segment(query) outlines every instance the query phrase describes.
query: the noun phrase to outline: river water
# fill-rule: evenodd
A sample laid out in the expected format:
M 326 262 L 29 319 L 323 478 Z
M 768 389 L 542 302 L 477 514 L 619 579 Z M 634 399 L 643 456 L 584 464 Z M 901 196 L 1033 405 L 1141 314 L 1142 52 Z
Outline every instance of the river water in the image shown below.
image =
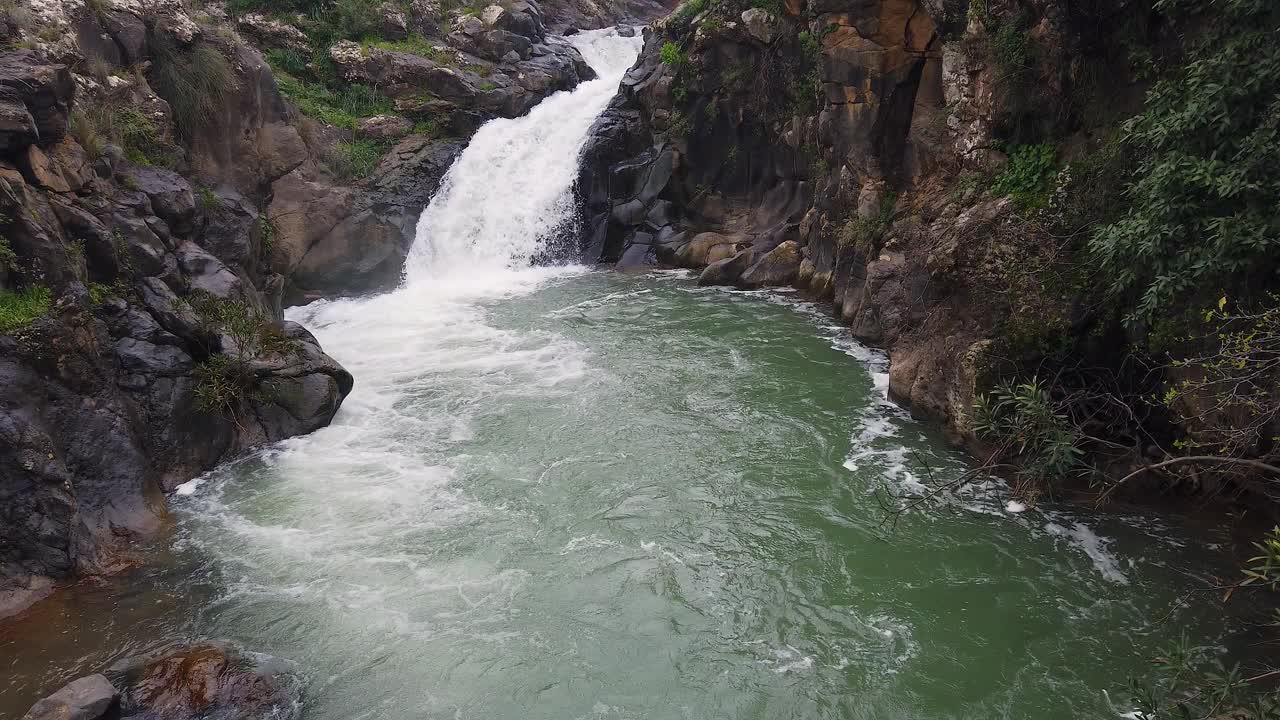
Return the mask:
M 1125 682 L 1183 630 L 1199 642 L 1216 643 L 1222 620 L 1171 608 L 1211 559 L 1210 549 L 1182 544 L 1155 520 L 1042 508 L 1010 513 L 1005 485 L 993 480 L 948 495 L 887 525 L 885 507 L 965 469 L 936 437 L 885 400 L 884 358 L 853 343 L 817 309 L 785 293 L 744 293 L 702 288 L 675 271 L 630 276 L 578 268 L 529 268 L 526 261 L 573 216 L 571 188 L 584 135 L 639 49 L 639 41 L 600 31 L 574 37 L 602 78 L 546 100 L 527 117 L 485 125 L 451 172 L 423 218 L 401 289 L 375 298 L 318 303 L 291 311 L 356 378 L 356 388 L 330 427 L 218 469 L 180 488 L 171 501 L 178 527 L 153 564 L 121 586 L 81 588 L 45 604 L 23 626 L 0 631 L 3 708 L 19 708 L 64 680 L 173 636 L 232 638 L 250 648 L 297 661 L 306 677 L 306 720 L 665 718 L 1034 718 L 1041 720 L 1119 717 Z

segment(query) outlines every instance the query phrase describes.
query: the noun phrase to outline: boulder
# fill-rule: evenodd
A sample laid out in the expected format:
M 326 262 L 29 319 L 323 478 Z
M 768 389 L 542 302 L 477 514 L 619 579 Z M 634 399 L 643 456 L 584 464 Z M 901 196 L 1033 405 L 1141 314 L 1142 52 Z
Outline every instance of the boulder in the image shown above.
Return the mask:
M 62 140 L 48 147 L 47 151 L 34 144 L 28 146 L 23 167 L 25 173 L 34 184 L 45 189 L 63 193 L 79 191 L 93 177 L 94 173 L 87 156 L 79 144 L 69 137 L 64 137 Z
M 762 257 L 742 274 L 738 281 L 739 288 L 757 288 L 769 286 L 789 286 L 797 277 L 801 262 L 800 247 L 795 241 L 789 240 L 783 242 Z
M 33 50 L 0 52 L 0 98 L 8 107 L 10 125 L 14 124 L 17 103 L 21 104 L 32 118 L 36 135 L 32 138 L 21 117 L 16 117 L 19 127 L 8 132 L 0 132 L 0 144 L 8 148 L 19 148 L 34 142 L 44 146 L 61 140 L 67 132 L 69 114 L 75 89 L 71 73 L 65 65 L 53 65 L 42 62 Z
M 409 4 L 409 20 L 411 29 L 420 35 L 429 36 L 438 34 L 443 16 L 440 0 L 411 0 Z
M 703 270 L 698 279 L 698 286 L 727 285 L 734 285 L 750 264 L 753 252 L 748 248 L 739 251 L 731 257 L 711 263 Z
M 208 642 L 195 645 L 175 647 L 152 655 L 120 661 L 110 670 L 123 678 L 125 686 L 122 703 L 124 717 L 153 718 L 160 720 L 195 720 L 199 718 L 216 718 L 220 720 L 255 720 L 266 717 L 288 720 L 296 719 L 301 713 L 301 680 L 291 663 L 259 654 L 246 653 L 228 643 Z
M 393 115 L 378 115 L 360 120 L 358 124 L 359 130 L 363 135 L 380 140 L 397 140 L 409 134 L 413 129 L 413 125 L 408 119 Z
M 196 206 L 194 194 L 190 185 L 186 179 L 172 171 L 157 167 L 145 166 L 137 166 L 128 171 L 136 189 L 146 195 L 156 216 L 163 220 L 173 232 L 184 235 L 192 230 L 196 212 Z
M 292 50 L 303 53 L 309 53 L 309 43 L 305 33 L 293 25 L 260 13 L 248 13 L 237 17 L 237 28 L 244 34 L 253 38 L 266 47 Z
M 734 248 L 734 239 L 719 233 L 711 232 L 703 232 L 696 235 L 676 253 L 675 261 L 678 266 L 689 268 L 697 268 L 704 267 L 715 261 L 732 256 L 737 250 L 730 250 L 727 255 L 713 256 L 713 252 L 717 248 Z
M 749 34 L 758 41 L 766 45 L 772 42 L 777 33 L 777 19 L 769 12 L 760 8 L 749 8 L 741 13 L 741 19 Z
M 119 696 L 116 690 L 106 677 L 100 674 L 96 674 L 75 680 L 48 697 L 39 701 L 28 711 L 22 720 L 96 720 L 106 714 Z

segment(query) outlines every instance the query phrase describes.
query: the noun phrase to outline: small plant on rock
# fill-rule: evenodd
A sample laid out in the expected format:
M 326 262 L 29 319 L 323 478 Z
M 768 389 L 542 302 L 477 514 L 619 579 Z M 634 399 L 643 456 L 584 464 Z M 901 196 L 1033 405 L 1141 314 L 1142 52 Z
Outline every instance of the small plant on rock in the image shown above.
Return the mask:
M 676 43 L 668 41 L 661 46 L 660 53 L 661 62 L 675 69 L 682 67 L 687 61 L 687 57 Z
M 1042 207 L 1047 203 L 1053 188 L 1053 180 L 1056 174 L 1054 148 L 1047 144 L 1016 146 L 1010 154 L 1008 164 L 992 185 L 992 194 L 1011 197 L 1020 208 L 1031 209 Z
M 18 293 L 0 290 L 0 333 L 11 333 L 29 324 L 37 318 L 47 314 L 50 306 L 50 291 L 46 287 L 35 286 Z

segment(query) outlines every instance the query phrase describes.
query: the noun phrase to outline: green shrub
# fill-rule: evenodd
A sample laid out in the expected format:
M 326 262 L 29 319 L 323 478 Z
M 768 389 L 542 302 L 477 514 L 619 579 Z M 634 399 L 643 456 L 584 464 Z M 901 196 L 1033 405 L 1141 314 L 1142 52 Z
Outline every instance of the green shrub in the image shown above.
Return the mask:
M 198 381 L 195 394 L 198 406 L 205 411 L 233 418 L 241 412 L 244 403 L 258 392 L 258 380 L 250 365 L 253 359 L 266 355 L 294 351 L 296 343 L 285 335 L 279 326 L 269 320 L 258 307 L 244 301 L 219 297 L 203 291 L 195 291 L 184 300 L 207 331 L 225 335 L 232 339 L 233 353 L 214 353 L 198 364 L 195 371 Z
M 359 139 L 340 143 L 328 159 L 328 165 L 331 171 L 340 178 L 351 180 L 364 178 L 370 175 L 390 148 L 387 143 L 368 139 Z
M 1202 30 L 1183 63 L 1149 90 L 1144 111 L 1124 125 L 1124 140 L 1138 156 L 1125 216 L 1097 230 L 1089 245 L 1114 294 L 1128 298 L 1130 322 L 1149 321 L 1166 306 L 1188 294 L 1215 297 L 1223 290 L 1259 278 L 1273 278 L 1280 252 L 1280 154 L 1280 47 L 1276 40 L 1280 19 L 1280 4 L 1266 0 L 1166 0 L 1158 5 L 1172 12 L 1176 20 Z
M 276 228 L 270 217 L 264 212 L 258 216 L 256 221 L 262 256 L 269 258 L 273 250 L 276 233 Z
M 998 459 L 1017 460 L 1019 464 L 1018 476 L 1025 481 L 1020 488 L 1024 494 L 1034 491 L 1035 483 L 1046 480 L 1052 482 L 1064 479 L 1080 470 L 1083 452 L 1079 445 L 1081 438 L 1066 416 L 1057 412 L 1046 388 L 1036 377 L 1028 381 L 1016 384 L 1007 380 L 1000 383 L 988 393 L 980 394 L 976 399 L 974 409 L 974 428 L 978 435 L 998 443 Z
M 336 92 L 319 83 L 307 82 L 285 73 L 277 75 L 277 83 L 281 93 L 290 99 L 303 114 L 334 126 L 350 129 L 354 127 L 357 120 L 366 117 L 393 112 L 394 104 L 374 89 L 360 84 L 354 84 Z
M 892 222 L 893 212 L 896 205 L 896 194 L 886 193 L 875 216 L 868 218 L 856 215 L 845 223 L 841 228 L 837 240 L 841 246 L 853 246 L 865 257 L 876 251 L 880 243 Z
M 661 46 L 660 53 L 661 62 L 676 69 L 680 68 L 687 62 L 687 58 L 678 45 L 672 42 L 668 41 Z
M 295 50 L 283 49 L 274 49 L 267 52 L 265 57 L 268 63 L 274 71 L 286 73 L 293 76 L 302 77 L 309 73 L 306 59 Z
M 346 39 L 359 40 L 367 36 L 376 36 L 380 28 L 381 14 L 379 10 L 382 0 L 334 0 L 330 13 L 331 21 L 339 36 Z
M 188 49 L 177 48 L 170 42 L 158 41 L 153 44 L 153 64 L 150 77 L 154 90 L 170 104 L 177 133 L 189 139 L 198 132 L 216 122 L 227 110 L 230 96 L 236 88 L 236 78 L 229 60 L 216 48 L 206 43 L 199 43 Z
M 222 200 L 210 187 L 200 186 L 195 189 L 195 194 L 198 205 L 203 211 L 207 212 L 218 209 L 222 206 Z
M 0 236 L 0 270 L 11 270 L 15 269 L 17 261 L 17 257 L 10 244 L 7 238 Z M 7 216 L 0 214 L 0 224 L 7 224 L 8 220 Z
M 1047 144 L 1016 146 L 1009 156 L 1009 163 L 994 182 L 991 189 L 994 195 L 1011 197 L 1023 209 L 1045 206 L 1053 187 L 1053 179 L 1056 174 L 1054 148 Z
M 50 305 L 50 291 L 46 287 L 34 286 L 18 294 L 0 289 L 0 333 L 9 333 L 22 328 L 48 312 Z
M 1010 22 L 1001 26 L 992 37 L 991 51 L 1000 79 L 1005 81 L 1021 79 L 1033 69 L 1032 47 L 1030 38 L 1019 22 Z
M 413 34 L 402 40 L 366 40 L 366 46 L 391 51 L 406 53 L 428 58 L 437 63 L 449 65 L 453 64 L 453 57 L 451 53 L 439 49 L 429 40 L 421 35 Z

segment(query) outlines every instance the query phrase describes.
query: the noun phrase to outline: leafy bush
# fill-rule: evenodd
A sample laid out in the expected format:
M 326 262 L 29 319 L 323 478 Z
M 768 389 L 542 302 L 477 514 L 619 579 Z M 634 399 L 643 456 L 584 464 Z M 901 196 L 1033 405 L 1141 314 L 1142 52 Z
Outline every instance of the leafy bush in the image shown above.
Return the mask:
M 156 92 L 170 104 L 177 133 L 189 139 L 225 114 L 229 97 L 236 87 L 236 78 L 230 62 L 218 49 L 206 43 L 199 43 L 189 49 L 178 48 L 170 42 L 158 41 L 153 44 L 153 65 L 151 71 L 151 82 Z
M 1131 299 L 1130 321 L 1146 321 L 1183 295 L 1208 289 L 1215 298 L 1220 290 L 1254 278 L 1273 277 L 1280 251 L 1280 177 L 1274 170 L 1280 165 L 1280 44 L 1275 41 L 1280 24 L 1280 4 L 1267 0 L 1163 0 L 1156 5 L 1171 12 L 1175 20 L 1201 29 L 1183 64 L 1149 90 L 1144 111 L 1124 125 L 1124 140 L 1138 155 L 1126 214 L 1096 231 L 1090 246 L 1114 293 Z
M 233 418 L 241 411 L 243 403 L 252 397 L 257 390 L 257 378 L 250 366 L 250 361 L 260 356 L 292 351 L 295 342 L 285 336 L 279 326 L 269 321 L 258 307 L 245 301 L 219 297 L 208 292 L 196 291 L 184 300 L 207 331 L 225 335 L 232 340 L 232 353 L 213 353 L 196 367 L 198 382 L 195 392 L 198 406 L 207 412 L 221 414 Z
M 686 64 L 687 58 L 678 45 L 667 40 L 660 48 L 660 58 L 662 63 L 677 69 Z
M 430 59 L 437 63 L 449 65 L 453 64 L 453 56 L 448 52 L 437 48 L 432 42 L 423 36 L 414 34 L 400 40 L 370 40 L 365 42 L 367 46 L 391 51 L 408 53 Z
M 334 126 L 350 129 L 354 127 L 357 119 L 392 112 L 394 105 L 374 89 L 360 84 L 354 84 L 336 92 L 319 83 L 307 82 L 285 73 L 277 74 L 277 83 L 281 93 L 290 99 L 302 113 Z
M 0 270 L 12 270 L 16 267 L 17 258 L 7 238 L 0 236 Z M 6 223 L 8 220 L 7 216 L 0 215 L 0 224 Z
M 274 71 L 286 73 L 293 76 L 301 77 L 306 75 L 309 71 L 306 59 L 295 50 L 283 49 L 274 49 L 267 52 L 265 57 L 268 63 Z
M 853 246 L 865 257 L 875 251 L 891 223 L 896 202 L 895 193 L 887 193 L 881 201 L 877 214 L 867 219 L 858 215 L 847 221 L 842 227 L 838 236 L 838 243 L 842 246 Z
M 1196 332 L 1183 341 L 1191 346 L 1190 350 L 1174 361 L 1171 369 L 1178 377 L 1161 398 L 1188 434 L 1174 445 L 1180 449 L 1195 449 L 1223 457 L 1251 457 L 1271 460 L 1280 455 L 1280 448 L 1275 447 L 1274 436 L 1280 424 L 1280 296 L 1270 295 L 1264 303 L 1248 309 L 1230 308 L 1225 295 L 1215 307 L 1205 312 Z
M 197 203 L 202 210 L 206 212 L 218 209 L 223 205 L 222 200 L 210 187 L 200 186 L 195 189 L 195 195 Z
M 991 51 L 1000 79 L 1005 81 L 1020 79 L 1031 71 L 1033 67 L 1032 48 L 1030 38 L 1019 22 L 1010 22 L 1002 25 L 992 37 Z
M 0 333 L 10 333 L 24 327 L 37 318 L 46 314 L 50 306 L 50 291 L 46 287 L 35 286 L 18 293 L 0 290 Z
M 1041 480 L 1054 481 L 1061 480 L 1078 471 L 1083 454 L 1079 434 L 1065 415 L 1056 411 L 1045 386 L 1037 377 L 1018 384 L 1007 380 L 999 382 L 991 392 L 977 396 L 974 409 L 974 427 L 977 435 L 998 442 L 997 458 L 1011 458 L 1019 461 L 1018 475 L 1024 481 L 1020 488 L 1024 494 L 1034 489 L 1033 483 Z
M 1053 147 L 1047 144 L 1017 146 L 1010 154 L 1008 164 L 992 185 L 992 191 L 995 195 L 1012 197 L 1019 207 L 1028 208 L 1040 207 L 1047 203 L 1052 187 L 1055 174 L 1055 153 Z
M 333 25 L 336 29 L 339 36 L 348 39 L 358 40 L 367 36 L 376 36 L 379 30 L 381 19 L 380 6 L 382 0 L 335 0 L 330 11 Z
M 353 180 L 367 177 L 373 172 L 389 149 L 389 145 L 385 142 L 368 139 L 358 139 L 352 141 L 339 143 L 327 163 L 331 171 L 340 178 Z

